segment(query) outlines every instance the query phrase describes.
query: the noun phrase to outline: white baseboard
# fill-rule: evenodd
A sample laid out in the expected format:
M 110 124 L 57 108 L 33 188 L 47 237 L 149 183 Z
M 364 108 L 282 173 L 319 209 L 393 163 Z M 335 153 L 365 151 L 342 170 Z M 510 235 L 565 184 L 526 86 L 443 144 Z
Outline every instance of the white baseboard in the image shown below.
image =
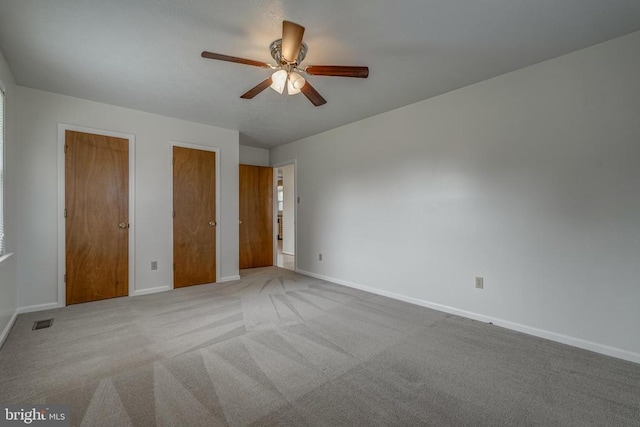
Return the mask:
M 295 253 L 290 252 L 286 251 L 282 251 L 282 253 L 286 255 L 295 256 Z
M 159 286 L 161 287 L 147 288 L 148 289 L 135 290 L 132 296 L 137 296 L 144 295 L 161 292 L 172 290 L 171 286 Z
M 15 309 L 14 313 L 0 335 L 0 348 L 1 348 L 9 334 L 15 322 L 18 315 L 18 311 L 16 310 Z
M 241 279 L 240 275 L 236 275 L 234 276 L 228 276 L 219 278 L 216 283 L 222 283 L 226 282 L 239 280 Z
M 50 303 L 35 305 L 30 306 L 18 307 L 17 312 L 19 314 L 29 313 L 54 309 L 61 308 L 65 306 L 64 304 L 60 304 L 56 302 L 54 303 Z
M 374 288 L 327 276 L 298 269 L 298 273 L 323 280 L 398 300 L 467 318 L 482 322 L 489 323 L 512 330 L 535 336 L 568 345 L 640 364 L 640 354 L 625 350 L 565 335 L 520 324 L 505 320 L 468 311 L 432 302 Z

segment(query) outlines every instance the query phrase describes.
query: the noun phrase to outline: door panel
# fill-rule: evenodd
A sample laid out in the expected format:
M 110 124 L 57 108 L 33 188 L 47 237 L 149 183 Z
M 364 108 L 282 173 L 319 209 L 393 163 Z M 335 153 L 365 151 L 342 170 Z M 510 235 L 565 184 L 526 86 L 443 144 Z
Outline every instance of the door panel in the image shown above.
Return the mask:
M 66 304 L 72 304 L 128 295 L 128 245 L 129 231 L 128 206 L 129 198 L 128 189 L 129 141 L 125 139 L 72 131 L 67 130 L 65 136 L 65 186 Z
M 216 216 L 215 207 L 215 152 L 179 147 L 173 147 L 173 199 L 174 219 L 173 223 L 174 255 L 174 288 L 216 282 L 216 227 L 215 220 Z
M 239 262 L 239 269 L 269 266 L 273 265 L 273 169 L 268 167 L 240 165 L 239 177 L 240 197 L 240 222 L 239 243 L 240 247 Z

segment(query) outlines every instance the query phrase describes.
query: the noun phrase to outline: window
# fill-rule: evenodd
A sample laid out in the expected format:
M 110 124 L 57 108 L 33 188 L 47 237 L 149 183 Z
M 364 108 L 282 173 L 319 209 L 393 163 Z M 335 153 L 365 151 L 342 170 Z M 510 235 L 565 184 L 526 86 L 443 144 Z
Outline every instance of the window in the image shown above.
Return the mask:
M 4 202 L 3 204 L 4 196 L 3 188 L 4 168 L 4 106 L 5 96 L 4 92 L 0 87 L 0 256 L 5 255 L 5 246 L 4 223 Z
M 278 185 L 277 188 L 277 195 L 278 207 L 278 211 L 282 212 L 283 210 L 283 202 L 284 198 L 283 193 L 283 187 L 282 185 Z

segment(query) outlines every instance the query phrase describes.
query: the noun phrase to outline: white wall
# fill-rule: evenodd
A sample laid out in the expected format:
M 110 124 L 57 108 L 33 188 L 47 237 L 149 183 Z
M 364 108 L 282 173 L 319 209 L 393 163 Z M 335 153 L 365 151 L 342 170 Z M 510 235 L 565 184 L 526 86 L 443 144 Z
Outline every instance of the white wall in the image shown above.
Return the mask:
M 281 167 L 283 179 L 283 214 L 282 218 L 283 222 L 283 245 L 282 250 L 284 254 L 295 255 L 295 183 L 294 174 L 295 172 L 293 163 Z
M 259 166 L 269 166 L 269 150 L 260 148 L 239 145 L 239 163 L 241 164 Z
M 640 362 L 640 164 L 640 32 L 292 143 L 271 150 L 271 163 L 297 158 L 298 212 L 297 269 L 391 295 L 630 360 Z M 474 289 L 474 276 L 484 276 L 485 290 Z M 317 261 L 321 251 L 325 261 Z
M 172 282 L 172 245 L 171 236 L 172 222 L 170 141 L 220 147 L 221 180 L 220 219 L 218 228 L 221 244 L 221 264 L 217 267 L 222 280 L 238 277 L 238 192 L 239 132 L 184 121 L 36 90 L 18 87 L 19 108 L 18 117 L 20 155 L 18 236 L 20 241 L 17 267 L 18 303 L 21 308 L 57 303 L 57 287 L 58 155 L 57 124 L 62 123 L 92 128 L 134 134 L 136 143 L 135 166 L 135 292 L 157 288 L 170 287 Z M 150 271 L 151 260 L 158 260 L 158 271 Z
M 4 155 L 4 229 L 6 236 L 6 243 L 7 255 L 0 258 L 0 346 L 6 337 L 16 315 L 17 303 L 16 258 L 17 241 L 15 232 L 17 217 L 16 196 L 17 152 L 15 119 L 16 115 L 16 88 L 14 79 L 1 51 L 0 53 L 0 82 L 5 91 Z

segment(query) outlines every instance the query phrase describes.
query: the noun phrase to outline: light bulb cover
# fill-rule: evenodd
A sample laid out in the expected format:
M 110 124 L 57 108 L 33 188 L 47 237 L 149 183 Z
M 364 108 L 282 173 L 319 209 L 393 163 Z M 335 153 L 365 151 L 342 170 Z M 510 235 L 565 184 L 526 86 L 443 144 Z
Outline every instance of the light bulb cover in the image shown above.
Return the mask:
M 294 95 L 300 93 L 301 90 L 295 88 L 290 79 L 287 82 L 287 91 L 288 95 Z
M 285 85 L 287 82 L 287 78 L 288 76 L 286 70 L 278 70 L 272 74 L 272 83 L 270 86 L 272 89 L 281 94 L 283 93 Z
M 289 80 L 291 84 L 295 89 L 299 91 L 305 84 L 306 82 L 304 78 L 299 74 L 295 72 L 291 72 L 289 75 Z

